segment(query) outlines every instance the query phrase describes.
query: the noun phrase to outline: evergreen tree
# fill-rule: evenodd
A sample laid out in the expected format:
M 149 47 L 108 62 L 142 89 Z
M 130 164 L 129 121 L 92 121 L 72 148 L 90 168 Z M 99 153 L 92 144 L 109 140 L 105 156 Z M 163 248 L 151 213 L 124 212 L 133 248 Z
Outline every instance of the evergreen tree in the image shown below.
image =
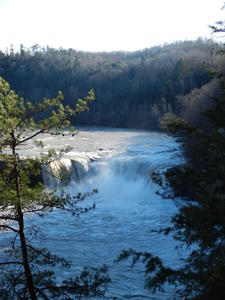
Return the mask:
M 163 264 L 160 258 L 148 253 L 137 252 L 131 249 L 123 252 L 118 259 L 118 261 L 132 257 L 133 259 L 133 265 L 140 260 L 145 263 L 146 269 L 146 286 L 154 291 L 163 289 L 165 283 L 175 286 L 178 298 L 187 299 L 200 299 L 204 300 L 209 299 L 224 299 L 225 291 L 225 117 L 225 75 L 223 71 L 218 70 L 213 73 L 221 83 L 221 92 L 219 96 L 212 98 L 213 102 L 212 107 L 205 112 L 209 120 L 208 127 L 195 126 L 191 125 L 185 120 L 174 118 L 169 118 L 164 121 L 168 130 L 183 137 L 183 145 L 184 153 L 188 162 L 184 165 L 170 169 L 166 173 L 167 182 L 173 189 L 176 196 L 185 197 L 193 202 L 187 202 L 172 219 L 172 227 L 161 229 L 158 233 L 172 234 L 175 239 L 186 245 L 190 252 L 187 258 L 183 259 L 182 267 L 175 269 L 167 267 Z M 214 32 L 225 32 L 224 23 L 219 22 L 219 27 L 214 26 L 212 28 Z M 220 52 L 224 61 L 224 51 Z
M 0 166 L 1 170 L 0 181 L 0 231 L 11 231 L 15 234 L 10 249 L 1 257 L 0 266 L 0 289 L 1 299 L 46 299 L 50 298 L 71 299 L 71 294 L 76 294 L 80 299 L 82 295 L 102 295 L 105 291 L 105 285 L 109 280 L 105 267 L 98 269 L 85 269 L 78 277 L 57 281 L 52 268 L 58 263 L 63 267 L 69 267 L 69 263 L 63 259 L 51 254 L 48 250 L 33 247 L 31 239 L 26 236 L 25 215 L 31 213 L 35 213 L 43 217 L 46 212 L 50 212 L 55 208 L 69 211 L 75 215 L 89 210 L 94 207 L 83 208 L 79 207 L 79 203 L 97 191 L 72 197 L 62 192 L 60 196 L 54 192 L 47 192 L 40 179 L 41 165 L 49 163 L 53 160 L 59 159 L 69 148 L 61 149 L 58 153 L 51 149 L 47 155 L 42 154 L 36 159 L 27 158 L 21 159 L 18 152 L 18 147 L 25 146 L 27 142 L 37 138 L 44 134 L 60 134 L 60 130 L 70 128 L 70 118 L 87 109 L 88 103 L 94 99 L 94 92 L 91 90 L 86 98 L 78 100 L 73 108 L 63 105 L 63 96 L 61 92 L 53 99 L 46 99 L 34 105 L 29 102 L 25 103 L 23 98 L 19 98 L 6 81 L 0 78 Z M 36 145 L 43 147 L 42 141 L 36 141 Z M 30 231 L 29 236 L 35 232 Z

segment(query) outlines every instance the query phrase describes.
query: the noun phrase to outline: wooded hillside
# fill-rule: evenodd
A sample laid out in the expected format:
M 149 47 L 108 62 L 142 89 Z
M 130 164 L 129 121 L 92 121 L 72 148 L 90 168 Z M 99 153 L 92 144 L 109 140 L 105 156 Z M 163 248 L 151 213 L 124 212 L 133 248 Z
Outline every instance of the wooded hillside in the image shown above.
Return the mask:
M 80 115 L 76 122 L 87 125 L 96 125 L 153 129 L 158 128 L 160 119 L 168 112 L 172 112 L 182 117 L 184 116 L 192 120 L 199 119 L 199 111 L 204 110 L 207 105 L 207 97 L 218 88 L 216 82 L 211 82 L 212 78 L 208 70 L 217 64 L 219 59 L 215 54 L 219 50 L 220 46 L 212 41 L 204 41 L 200 39 L 195 41 L 178 42 L 174 44 L 155 47 L 135 52 L 90 53 L 78 51 L 71 49 L 67 50 L 61 49 L 45 48 L 35 45 L 28 50 L 21 45 L 20 52 L 14 52 L 13 47 L 4 53 L 0 51 L 0 75 L 8 81 L 15 90 L 27 100 L 34 102 L 40 101 L 44 97 L 54 97 L 60 89 L 65 96 L 66 103 L 70 104 L 75 99 L 85 96 L 90 89 L 95 88 L 96 100 L 90 105 L 90 111 Z

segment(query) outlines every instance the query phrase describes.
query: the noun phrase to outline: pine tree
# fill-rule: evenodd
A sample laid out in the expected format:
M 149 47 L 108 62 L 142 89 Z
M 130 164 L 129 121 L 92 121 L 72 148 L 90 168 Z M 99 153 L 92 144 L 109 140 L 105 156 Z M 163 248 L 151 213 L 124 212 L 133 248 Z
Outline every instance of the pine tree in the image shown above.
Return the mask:
M 190 253 L 187 258 L 183 259 L 183 263 L 182 267 L 175 269 L 165 266 L 162 262 L 160 258 L 148 253 L 138 252 L 132 249 L 123 251 L 118 259 L 118 261 L 132 257 L 133 261 L 132 265 L 141 260 L 146 265 L 146 286 L 153 291 L 162 290 L 165 283 L 175 286 L 177 299 L 200 299 L 204 300 L 209 299 L 224 299 L 225 291 L 225 117 L 225 75 L 223 70 L 214 70 L 214 74 L 220 82 L 221 86 L 219 97 L 212 97 L 213 102 L 211 108 L 205 112 L 209 122 L 208 128 L 190 125 L 187 121 L 173 117 L 165 120 L 164 124 L 171 133 L 181 135 L 183 139 L 183 147 L 187 160 L 186 164 L 172 169 L 166 172 L 167 183 L 173 188 L 176 196 L 186 197 L 193 201 L 187 202 L 172 219 L 172 226 L 158 231 L 159 233 L 170 234 L 183 245 L 186 245 Z M 217 26 L 211 26 L 214 33 L 225 32 L 225 27 L 223 22 L 218 22 Z M 224 50 L 219 53 L 224 57 Z
M 63 105 L 63 96 L 61 92 L 53 99 L 46 99 L 34 105 L 25 101 L 15 93 L 4 79 L 0 77 L 0 167 L 1 171 L 0 180 L 0 231 L 12 231 L 15 235 L 9 249 L 1 258 L 5 260 L 0 262 L 0 289 L 1 299 L 46 299 L 50 298 L 74 299 L 70 296 L 75 293 L 80 300 L 82 295 L 100 295 L 105 293 L 105 285 L 109 280 L 104 266 L 99 269 L 85 268 L 81 275 L 57 283 L 54 276 L 53 266 L 60 263 L 62 267 L 69 267 L 69 263 L 63 259 L 51 254 L 48 250 L 34 247 L 26 235 L 25 216 L 30 213 L 35 213 L 42 217 L 55 208 L 69 211 L 74 215 L 86 212 L 94 207 L 83 208 L 79 207 L 79 202 L 92 195 L 96 190 L 86 194 L 79 194 L 73 197 L 64 193 L 58 195 L 55 191 L 47 192 L 40 179 L 41 175 L 41 164 L 48 164 L 53 160 L 59 159 L 70 148 L 61 149 L 58 153 L 54 150 L 50 150 L 47 155 L 42 154 L 37 158 L 32 158 L 21 159 L 18 152 L 18 148 L 35 139 L 38 146 L 43 147 L 42 141 L 36 141 L 43 134 L 60 134 L 61 130 L 70 128 L 70 118 L 89 108 L 88 103 L 94 99 L 94 93 L 92 89 L 86 98 L 80 99 L 75 103 L 73 108 Z

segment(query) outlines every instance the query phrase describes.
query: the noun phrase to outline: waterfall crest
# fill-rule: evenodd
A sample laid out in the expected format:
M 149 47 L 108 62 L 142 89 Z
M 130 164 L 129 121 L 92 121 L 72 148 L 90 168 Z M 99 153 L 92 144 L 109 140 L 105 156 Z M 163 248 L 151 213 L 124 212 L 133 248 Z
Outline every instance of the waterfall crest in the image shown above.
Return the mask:
M 89 161 L 87 160 L 78 158 L 74 159 L 69 158 L 65 158 L 50 163 L 50 164 L 46 166 L 46 165 L 42 166 L 42 175 L 44 184 L 49 187 L 52 187 L 60 185 L 66 185 L 72 181 L 79 182 L 88 175 L 93 174 L 91 167 L 89 165 Z
M 114 174 L 113 178 L 120 176 L 127 180 L 133 180 L 135 181 L 141 178 L 148 183 L 152 182 L 152 174 L 156 171 L 161 171 L 168 167 L 168 161 L 161 162 L 159 158 L 155 160 L 147 155 L 138 156 L 134 155 L 129 155 L 126 153 L 123 155 L 114 155 L 109 161 L 108 156 L 91 156 L 87 153 L 83 153 L 83 156 L 74 156 L 70 158 L 65 158 L 52 162 L 47 166 L 42 166 L 42 175 L 44 184 L 48 187 L 66 186 L 72 182 L 74 182 L 78 184 L 97 175 L 104 176 L 110 172 L 110 174 Z
M 97 165 L 96 163 L 101 161 L 105 158 L 113 155 L 113 151 L 102 151 L 97 152 L 92 152 L 74 153 L 70 154 L 65 158 L 61 158 L 60 160 L 56 160 L 47 165 L 42 165 L 42 173 L 43 183 L 48 187 L 65 186 L 72 182 L 79 183 L 86 178 L 88 178 L 96 174 Z

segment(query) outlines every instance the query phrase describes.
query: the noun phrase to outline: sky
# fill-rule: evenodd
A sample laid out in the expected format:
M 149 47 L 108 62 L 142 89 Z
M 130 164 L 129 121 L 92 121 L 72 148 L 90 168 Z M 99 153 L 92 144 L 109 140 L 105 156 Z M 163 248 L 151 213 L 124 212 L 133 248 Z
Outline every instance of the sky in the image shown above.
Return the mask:
M 18 49 L 20 44 L 29 47 L 36 44 L 58 48 L 73 48 L 77 50 L 92 51 L 115 51 L 119 50 L 128 51 L 133 51 L 173 42 L 180 40 L 194 40 L 199 37 L 211 38 L 211 33 L 208 26 L 213 24 L 217 21 L 224 19 L 225 12 L 220 9 L 223 6 L 224 0 L 0 0 L 0 49 L 3 50 L 13 44 L 15 49 Z

